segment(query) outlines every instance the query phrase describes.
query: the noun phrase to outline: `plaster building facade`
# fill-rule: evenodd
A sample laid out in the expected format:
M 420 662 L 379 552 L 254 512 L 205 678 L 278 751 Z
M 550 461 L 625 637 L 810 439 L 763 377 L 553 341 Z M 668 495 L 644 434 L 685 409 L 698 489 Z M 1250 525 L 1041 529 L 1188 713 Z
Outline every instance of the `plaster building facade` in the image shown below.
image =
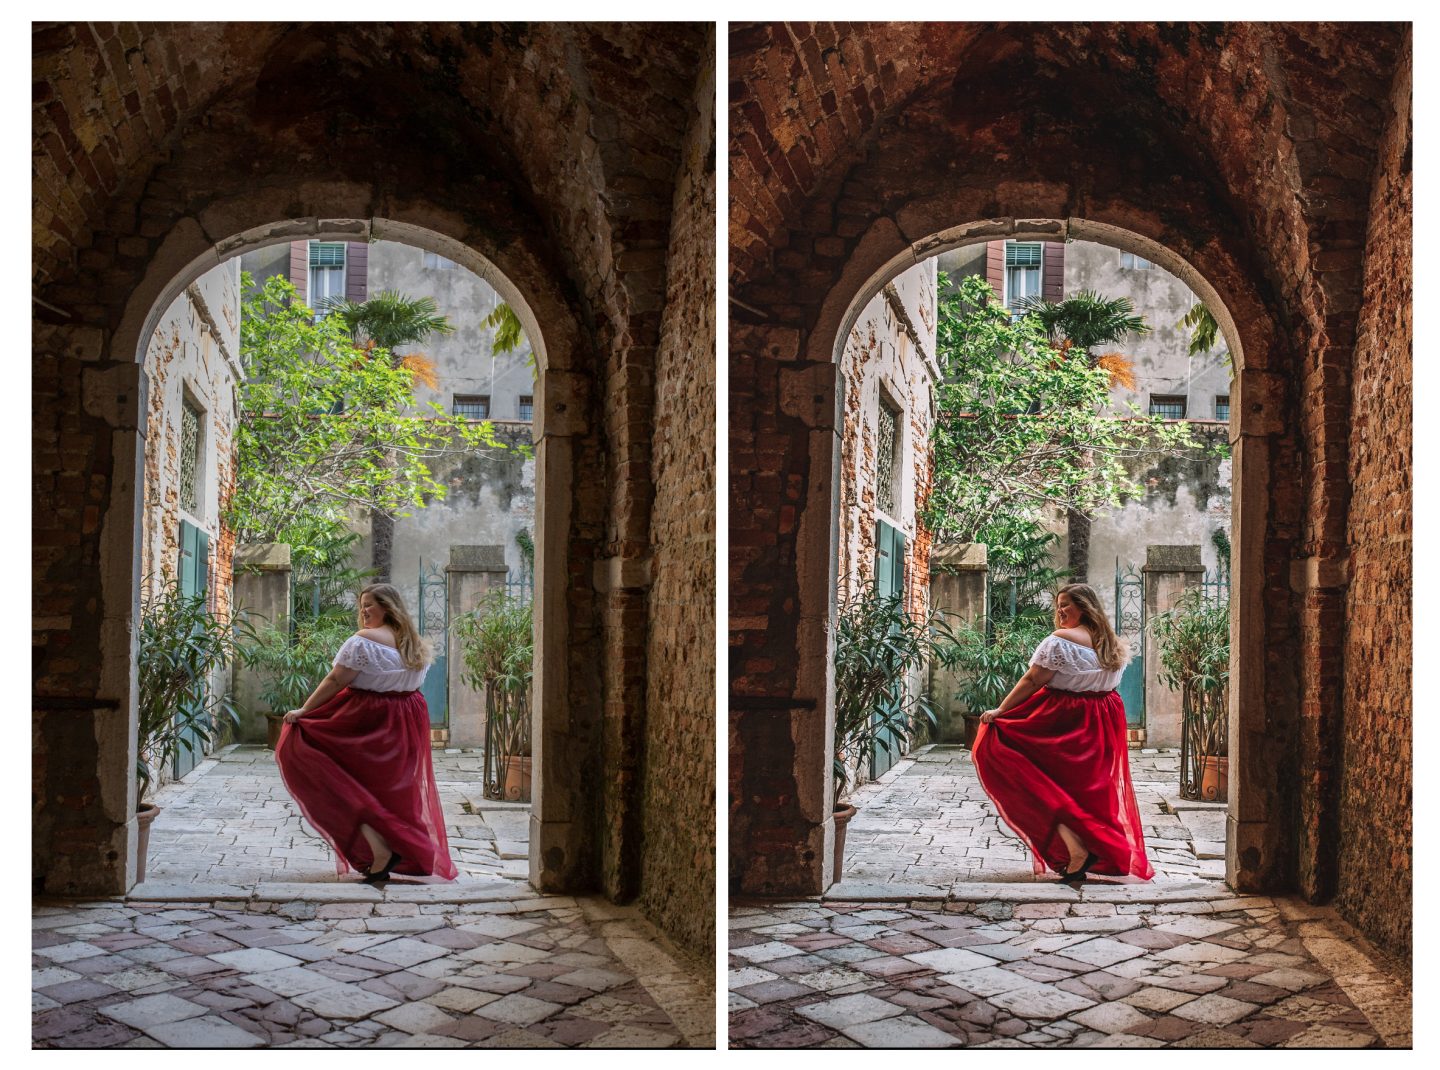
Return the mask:
M 448 258 L 487 280 L 516 311 L 535 349 L 536 646 L 529 882 L 541 892 L 595 893 L 638 905 L 676 943 L 706 957 L 714 945 L 714 707 L 707 680 L 714 676 L 714 356 L 714 28 L 695 24 L 37 23 L 33 32 L 34 184 L 34 531 L 33 876 L 37 893 L 121 895 L 135 882 L 136 628 L 147 345 L 161 314 L 201 275 L 238 254 L 297 241 L 403 243 Z
M 730 215 L 731 545 L 754 550 L 731 560 L 730 861 L 733 888 L 746 893 L 816 895 L 829 884 L 834 847 L 830 776 L 835 596 L 817 565 L 834 546 L 840 353 L 856 318 L 887 281 L 926 257 L 989 241 L 1091 240 L 1161 265 L 1214 308 L 1235 369 L 1230 422 L 1234 540 L 1226 880 L 1235 890 L 1290 892 L 1329 902 L 1383 947 L 1410 947 L 1410 661 L 1411 33 L 1396 24 L 737 24 L 731 28 Z

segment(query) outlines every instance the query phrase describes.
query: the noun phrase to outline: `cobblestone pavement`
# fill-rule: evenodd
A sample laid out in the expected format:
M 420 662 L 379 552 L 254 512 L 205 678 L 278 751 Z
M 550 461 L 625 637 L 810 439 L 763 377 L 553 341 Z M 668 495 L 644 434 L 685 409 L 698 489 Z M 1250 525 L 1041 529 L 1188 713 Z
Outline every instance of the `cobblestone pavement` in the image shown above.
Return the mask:
M 1137 885 L 1052 891 L 1040 886 L 1010 885 L 1006 900 L 888 905 L 831 901 L 736 906 L 730 915 L 730 1045 L 736 1047 L 1124 1047 L 1357 1048 L 1410 1046 L 1411 1002 L 1408 980 L 1395 974 L 1325 907 L 1217 892 L 1187 901 L 1179 884 L 1171 902 L 1137 902 Z
M 868 899 L 880 886 L 917 895 L 950 891 L 972 882 L 1036 882 L 1024 845 L 1004 827 L 979 782 L 967 748 L 937 744 L 918 750 L 877 781 L 858 789 L 850 799 L 859 811 L 847 826 L 843 882 L 831 890 L 834 895 Z M 1131 772 L 1156 882 L 1224 879 L 1225 806 L 1181 800 L 1178 795 L 1179 756 L 1177 751 L 1131 751 Z
M 225 748 L 202 763 L 183 780 L 166 786 L 155 797 L 163 810 L 152 825 L 146 883 L 136 890 L 143 896 L 152 886 L 162 898 L 168 886 L 200 883 L 251 888 L 262 882 L 336 882 L 332 851 L 303 819 L 284 787 L 271 751 L 260 746 L 240 745 Z M 527 879 L 529 805 L 484 800 L 480 753 L 435 751 L 433 762 L 452 855 L 463 881 L 500 878 Z
M 442 886 L 377 889 L 362 885 L 335 886 L 327 901 L 37 903 L 33 918 L 33 1044 L 38 1047 L 710 1047 L 714 1041 L 714 985 L 668 955 L 633 908 L 618 908 L 596 900 L 519 894 L 511 883 L 492 882 L 489 899 L 473 889 L 464 903 L 434 901 Z

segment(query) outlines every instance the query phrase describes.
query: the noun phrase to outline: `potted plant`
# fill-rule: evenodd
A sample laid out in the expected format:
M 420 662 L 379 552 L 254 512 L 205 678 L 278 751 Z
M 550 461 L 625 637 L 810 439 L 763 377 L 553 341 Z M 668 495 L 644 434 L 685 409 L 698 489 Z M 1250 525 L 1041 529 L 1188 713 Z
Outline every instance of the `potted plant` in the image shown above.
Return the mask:
M 1228 798 L 1228 737 L 1229 615 L 1228 604 L 1208 602 L 1201 587 L 1187 589 L 1172 609 L 1153 618 L 1150 624 L 1157 642 L 1161 665 L 1160 682 L 1181 692 L 1182 712 L 1181 796 L 1187 798 L 1221 802 Z
M 465 667 L 460 677 L 468 686 L 485 694 L 487 726 L 487 763 L 494 761 L 494 783 L 486 786 L 490 792 L 511 801 L 529 801 L 531 772 L 531 714 L 530 691 L 533 663 L 533 617 L 531 604 L 496 588 L 473 611 L 456 617 L 453 628 Z
M 906 609 L 903 596 L 884 596 L 871 589 L 843 603 L 838 614 L 835 655 L 834 793 L 835 846 L 833 880 L 838 882 L 842 872 L 846 826 L 857 810 L 843 800 L 861 770 L 869 765 L 878 750 L 891 754 L 893 746 L 903 746 L 920 728 L 936 729 L 938 723 L 932 703 L 922 689 L 912 687 L 910 677 L 935 657 L 947 657 L 955 642 L 945 621 L 917 622 Z
M 950 662 L 959 670 L 960 678 L 956 696 L 966 708 L 964 746 L 973 748 L 981 715 L 985 710 L 996 708 L 1027 670 L 1034 650 L 1052 629 L 1050 621 L 1027 616 L 1009 620 L 982 620 L 956 631 L 956 641 L 949 655 Z
M 239 646 L 238 651 L 245 664 L 259 671 L 264 681 L 258 696 L 270 708 L 267 714 L 267 745 L 272 751 L 277 744 L 285 713 L 300 706 L 330 670 L 335 653 L 355 628 L 355 621 L 347 614 L 331 613 L 318 617 L 297 621 L 294 632 L 270 627 L 260 628 L 251 633 L 248 641 Z
M 161 809 L 147 799 L 166 769 L 171 768 L 179 755 L 214 745 L 225 731 L 234 731 L 239 722 L 228 694 L 211 687 L 212 678 L 234 654 L 233 628 L 210 614 L 204 594 L 182 595 L 175 581 L 142 599 L 138 665 L 138 755 L 137 764 L 139 832 L 137 880 L 144 881 L 150 826 Z

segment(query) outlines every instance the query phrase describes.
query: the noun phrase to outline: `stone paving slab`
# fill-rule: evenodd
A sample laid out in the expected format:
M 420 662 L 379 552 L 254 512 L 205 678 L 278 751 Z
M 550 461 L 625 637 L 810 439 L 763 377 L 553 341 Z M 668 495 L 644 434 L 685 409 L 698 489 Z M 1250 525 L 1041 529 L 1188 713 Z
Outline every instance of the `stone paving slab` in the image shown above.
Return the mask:
M 950 745 L 928 745 L 902 760 L 879 780 L 861 787 L 849 799 L 859 810 L 848 825 L 842 879 L 833 891 L 841 897 L 882 900 L 963 898 L 962 886 L 1000 883 L 1022 885 L 1054 883 L 1053 875 L 1035 876 L 1027 851 L 1002 822 L 980 784 L 967 748 Z M 1178 751 L 1130 751 L 1131 773 L 1156 884 L 1224 880 L 1225 805 L 1178 799 Z
M 1082 901 L 883 904 L 823 900 L 737 904 L 731 910 L 729 1043 L 733 1047 L 1203 1047 L 1409 1047 L 1412 993 L 1405 975 L 1373 952 L 1327 907 L 1227 893 L 1220 899 L 1163 903 Z M 910 968 L 867 972 L 865 966 L 897 959 Z
M 32 1045 L 40 1048 L 499 1047 L 714 1047 L 714 980 L 676 957 L 634 908 L 570 897 L 541 897 L 506 882 L 512 898 L 477 902 L 404 902 L 388 898 L 311 904 L 300 901 L 39 901 L 33 910 Z

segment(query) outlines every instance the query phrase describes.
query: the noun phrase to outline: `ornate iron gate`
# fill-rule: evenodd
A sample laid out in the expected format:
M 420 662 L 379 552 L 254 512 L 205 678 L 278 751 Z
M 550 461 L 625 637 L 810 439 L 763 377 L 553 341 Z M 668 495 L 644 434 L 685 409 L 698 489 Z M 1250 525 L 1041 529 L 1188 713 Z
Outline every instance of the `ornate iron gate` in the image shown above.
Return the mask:
M 430 643 L 434 659 L 422 686 L 422 692 L 426 700 L 432 729 L 448 728 L 448 637 L 449 631 L 448 578 L 442 565 L 434 565 L 427 571 L 422 558 L 419 565 L 418 606 L 418 627 L 420 632 Z
M 1126 713 L 1127 727 L 1142 730 L 1145 726 L 1145 692 L 1144 643 L 1146 618 L 1143 578 L 1140 572 L 1132 566 L 1122 569 L 1118 556 L 1116 562 L 1114 627 L 1117 634 L 1128 643 L 1134 654 L 1123 675 L 1119 689 Z
M 905 561 L 906 541 L 904 533 L 882 520 L 876 520 L 876 587 L 880 596 L 891 597 L 905 594 Z M 875 780 L 894 766 L 906 741 L 893 730 L 881 729 L 878 734 L 878 744 L 872 753 L 870 776 Z M 874 720 L 879 721 L 879 716 L 875 715 Z

